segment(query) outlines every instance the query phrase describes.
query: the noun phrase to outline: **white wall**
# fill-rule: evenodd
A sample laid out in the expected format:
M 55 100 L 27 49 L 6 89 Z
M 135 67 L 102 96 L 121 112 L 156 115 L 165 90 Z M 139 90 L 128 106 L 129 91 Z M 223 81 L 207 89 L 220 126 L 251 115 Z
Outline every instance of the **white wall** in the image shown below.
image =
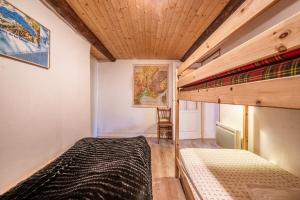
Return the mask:
M 300 140 L 300 136 L 299 132 L 300 128 L 300 110 L 283 109 L 275 108 L 265 108 L 249 106 L 248 121 L 249 146 L 249 150 L 259 155 L 300 177 L 300 156 L 299 152 Z M 235 105 L 221 105 L 220 110 L 220 121 L 224 124 L 241 131 L 243 128 L 243 106 Z
M 220 104 L 220 122 L 225 125 L 231 128 L 239 131 L 240 133 L 241 139 L 243 136 L 243 106 L 237 105 Z
M 269 108 L 249 107 L 249 150 L 250 150 L 275 163 L 287 170 L 300 177 L 300 153 L 299 155 L 300 137 L 299 129 L 300 121 L 300 110 L 279 109 Z M 238 45 L 246 41 L 250 38 L 267 29 L 288 17 L 291 16 L 300 11 L 300 1 L 296 0 L 286 0 L 284 1 L 280 1 L 267 11 L 248 24 L 246 27 L 240 30 L 229 40 L 222 47 L 221 52 L 224 53 Z M 238 129 L 242 129 L 242 107 L 237 106 L 221 105 L 220 109 L 221 111 L 220 115 L 221 121 Z
M 283 1 L 279 1 L 269 9 L 253 20 L 251 21 L 244 27 L 235 32 L 235 34 L 228 40 L 223 44 L 221 50 L 221 54 L 222 54 L 239 45 L 245 42 L 251 38 L 264 31 L 277 24 L 287 18 L 293 15 L 294 15 L 300 11 L 300 1 L 298 0 L 281 0 Z
M 118 60 L 115 62 L 106 62 L 98 64 L 98 116 L 98 136 L 119 136 L 129 137 L 137 135 L 156 136 L 156 125 L 157 119 L 156 112 L 156 108 L 138 108 L 132 106 L 133 78 L 133 64 L 169 64 L 169 107 L 172 107 L 173 115 L 175 110 L 174 106 L 175 104 L 175 69 L 181 63 L 177 61 L 159 60 Z M 201 138 L 201 103 L 195 111 L 196 104 L 192 102 L 187 103 L 184 103 L 184 105 L 188 104 L 183 111 L 183 103 L 181 103 L 180 116 L 180 138 L 183 139 Z M 205 113 L 202 121 L 203 123 L 203 134 L 204 138 L 215 138 L 215 122 L 218 121 L 219 112 L 218 105 L 214 104 L 203 103 L 203 110 Z
M 0 152 L 0 194 L 8 189 L 22 179 L 27 177 L 50 161 L 58 156 L 82 137 L 90 136 L 91 125 L 90 124 L 90 66 L 89 43 L 82 38 L 72 30 L 63 22 L 49 10 L 38 0 L 10 0 L 11 3 L 33 18 L 37 20 L 51 31 L 51 39 L 50 43 L 51 49 L 50 60 L 51 66 L 49 70 L 44 69 L 34 66 L 2 57 L 0 57 Z
M 179 124 L 180 132 L 179 139 L 188 139 L 209 138 L 211 139 L 216 137 L 216 127 L 215 125 L 217 121 L 219 121 L 219 104 L 201 102 L 183 101 L 179 101 L 180 106 L 179 119 Z
M 98 108 L 99 102 L 98 103 L 99 98 L 98 79 L 99 72 L 98 74 L 98 70 L 99 62 L 95 58 L 91 56 L 90 63 L 90 83 L 91 89 L 90 87 L 91 93 L 91 131 L 93 136 L 96 137 L 97 137 L 98 133 L 98 119 L 99 111 L 98 113 L 99 107 Z
M 205 138 L 215 138 L 216 134 L 216 121 L 219 121 L 219 105 L 214 103 L 207 103 L 203 102 L 202 105 L 202 137 Z
M 202 127 L 201 118 L 201 103 L 199 102 L 185 101 L 179 101 L 179 109 L 180 107 L 179 114 L 179 139 L 194 139 L 201 138 L 201 125 Z
M 281 109 L 275 108 L 265 108 L 249 107 L 249 149 L 255 153 L 258 154 L 276 164 L 296 175 L 300 178 L 300 156 L 299 152 L 300 142 L 300 110 Z
M 169 73 L 169 107 L 172 107 L 173 101 L 173 92 L 174 83 L 173 70 L 176 66 L 176 62 L 165 60 L 118 60 L 115 62 L 108 62 L 100 63 L 98 73 L 99 71 L 99 107 L 100 107 L 98 124 L 99 136 L 124 136 L 126 137 L 138 135 L 156 135 L 156 108 L 141 108 L 133 107 L 133 65 L 136 64 L 170 64 Z

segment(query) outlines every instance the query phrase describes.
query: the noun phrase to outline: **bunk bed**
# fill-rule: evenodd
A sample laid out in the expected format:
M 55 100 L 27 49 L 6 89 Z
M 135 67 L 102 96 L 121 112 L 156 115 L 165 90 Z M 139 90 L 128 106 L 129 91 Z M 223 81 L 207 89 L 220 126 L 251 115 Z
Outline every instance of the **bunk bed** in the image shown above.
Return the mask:
M 150 147 L 144 137 L 140 136 L 133 138 L 85 138 L 80 140 L 73 146 L 54 161 L 19 184 L 7 192 L 0 196 L 0 200 L 25 199 L 35 200 L 48 199 L 128 199 L 143 199 L 148 200 L 152 199 L 151 155 Z
M 297 199 L 300 195 L 300 179 L 262 158 L 248 151 L 247 122 L 247 106 L 277 107 L 281 108 L 300 109 L 300 12 L 284 20 L 272 27 L 197 69 L 190 69 L 193 64 L 206 58 L 215 51 L 238 30 L 278 1 L 246 1 L 212 34 L 198 48 L 177 70 L 177 79 L 175 141 L 175 168 L 176 177 L 180 178 L 187 200 L 210 199 L 236 199 L 240 200 L 249 199 L 275 199 L 279 196 Z M 243 149 L 179 149 L 179 100 L 207 102 L 223 104 L 244 105 L 244 126 Z

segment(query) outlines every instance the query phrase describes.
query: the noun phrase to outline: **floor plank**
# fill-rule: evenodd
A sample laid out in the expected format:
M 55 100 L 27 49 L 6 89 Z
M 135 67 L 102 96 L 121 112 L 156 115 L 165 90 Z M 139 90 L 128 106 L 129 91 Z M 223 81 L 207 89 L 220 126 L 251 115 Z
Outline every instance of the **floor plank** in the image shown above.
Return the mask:
M 153 189 L 153 200 L 185 200 L 185 196 L 179 180 L 175 178 L 175 153 L 174 144 L 169 140 L 160 140 L 160 144 L 157 144 L 157 138 L 147 138 L 149 144 L 151 148 L 152 175 Z M 213 139 L 196 139 L 192 140 L 180 140 L 180 148 L 218 148 L 218 147 Z
M 170 141 L 162 140 L 161 139 L 160 144 L 157 144 L 157 140 L 154 138 L 148 138 L 148 142 L 151 148 L 152 175 L 153 195 L 153 200 L 186 200 L 179 180 L 175 178 L 175 172 L 174 155 L 175 157 L 174 145 Z

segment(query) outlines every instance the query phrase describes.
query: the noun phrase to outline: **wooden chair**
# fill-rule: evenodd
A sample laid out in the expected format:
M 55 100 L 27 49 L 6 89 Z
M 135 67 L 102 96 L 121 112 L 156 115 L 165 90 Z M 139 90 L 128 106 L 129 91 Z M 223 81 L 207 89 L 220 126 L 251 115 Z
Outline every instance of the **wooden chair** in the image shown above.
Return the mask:
M 157 114 L 158 120 L 157 125 L 157 129 L 158 145 L 162 133 L 166 133 L 165 134 L 167 138 L 172 140 L 173 136 L 173 125 L 171 121 L 171 108 L 157 108 Z

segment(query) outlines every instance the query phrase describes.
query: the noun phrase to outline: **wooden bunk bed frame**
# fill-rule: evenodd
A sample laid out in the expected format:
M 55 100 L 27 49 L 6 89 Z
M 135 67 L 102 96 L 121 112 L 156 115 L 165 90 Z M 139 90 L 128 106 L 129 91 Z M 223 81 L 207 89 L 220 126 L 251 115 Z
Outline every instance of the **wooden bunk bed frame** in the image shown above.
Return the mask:
M 255 106 L 274 107 L 300 109 L 300 75 L 244 83 L 203 89 L 197 88 L 197 85 L 203 80 L 218 74 L 252 63 L 296 49 L 300 48 L 300 12 L 282 21 L 281 22 L 231 50 L 205 65 L 195 70 L 188 69 L 195 63 L 211 54 L 220 47 L 222 43 L 243 26 L 277 2 L 276 0 L 254 1 L 245 1 L 202 45 L 177 69 L 176 101 L 175 110 L 176 114 L 175 133 L 175 177 L 180 178 L 187 200 L 194 200 L 193 194 L 189 184 L 188 179 L 179 156 L 179 100 L 195 101 L 241 105 L 245 105 L 244 110 L 244 132 L 243 149 L 248 149 L 248 137 L 247 133 L 248 127 L 248 105 Z

